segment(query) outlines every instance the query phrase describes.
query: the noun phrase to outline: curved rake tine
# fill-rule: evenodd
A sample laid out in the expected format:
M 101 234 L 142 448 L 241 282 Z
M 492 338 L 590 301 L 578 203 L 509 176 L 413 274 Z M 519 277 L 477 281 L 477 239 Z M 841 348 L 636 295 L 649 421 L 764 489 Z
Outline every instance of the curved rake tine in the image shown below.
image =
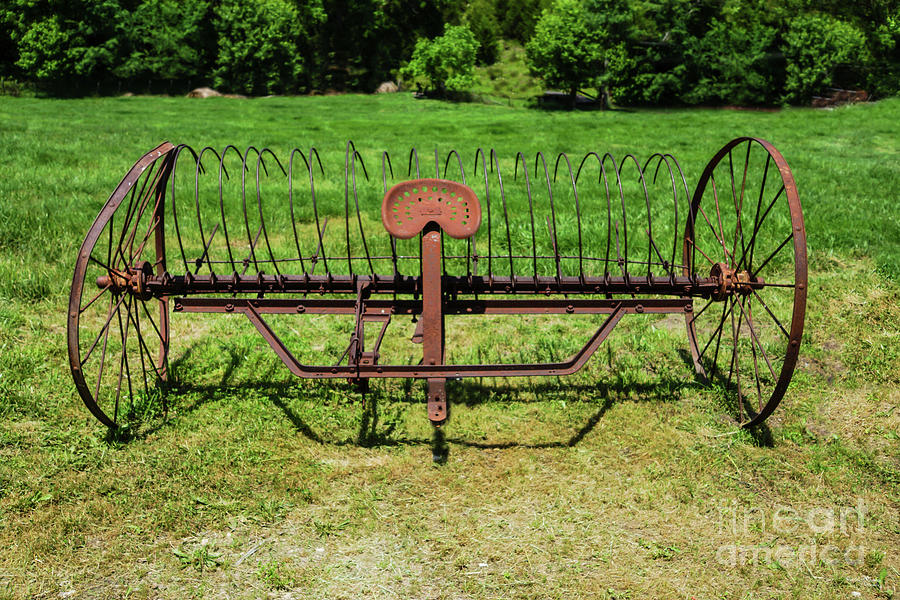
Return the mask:
M 651 246 L 648 250 L 647 267 L 647 281 L 649 282 L 651 278 L 652 248 L 654 244 L 652 232 L 653 231 L 652 220 L 649 196 L 643 172 L 640 165 L 635 156 L 631 154 L 627 154 L 623 159 L 620 168 L 624 168 L 625 162 L 631 159 L 638 171 L 639 177 L 639 181 L 641 182 L 647 211 L 648 227 L 647 231 Z M 626 256 L 628 251 L 626 246 Z
M 524 155 L 519 151 L 516 156 L 516 170 L 514 174 L 514 179 L 517 179 L 517 169 L 520 158 L 523 166 L 523 172 L 526 184 L 526 188 L 529 205 L 529 210 L 531 226 L 532 240 L 533 277 L 536 285 L 537 284 L 538 272 L 537 265 L 536 234 L 531 187 Z
M 195 274 L 199 272 L 204 257 L 206 258 L 211 277 L 214 276 L 212 265 L 209 258 L 209 248 L 211 247 L 212 241 L 218 229 L 218 224 L 215 225 L 213 232 L 207 243 L 202 222 L 199 197 L 199 185 L 201 172 L 206 172 L 202 164 L 202 159 L 205 152 L 209 151 L 213 153 L 220 162 L 221 158 L 214 148 L 207 146 L 200 150 L 197 161 L 197 167 L 195 173 L 195 204 L 198 227 L 201 240 L 205 242 L 203 254 L 195 261 Z
M 241 152 L 236 146 L 230 144 L 225 146 L 222 152 L 220 163 L 218 182 L 220 211 L 222 222 L 223 234 L 225 238 L 225 245 L 228 253 L 233 275 L 237 275 L 236 263 L 234 259 L 227 227 L 227 220 L 225 215 L 223 191 L 223 172 L 227 180 L 228 176 L 225 166 L 225 162 L 229 150 L 233 150 L 239 157 L 243 159 Z
M 534 171 L 538 171 L 538 158 L 544 167 L 545 179 L 547 186 L 551 216 L 552 230 L 550 233 L 551 241 L 553 248 L 556 267 L 556 278 L 557 286 L 561 285 L 561 264 L 558 246 L 557 229 L 555 208 L 551 182 L 546 161 L 542 152 L 538 152 L 536 155 Z
M 420 173 L 418 153 L 416 148 L 412 147 L 410 151 L 408 166 L 408 170 L 407 177 L 411 176 L 412 170 L 413 159 L 415 159 L 415 167 L 416 179 L 420 178 Z
M 330 278 L 331 273 L 328 266 L 327 259 L 327 253 L 325 249 L 323 237 L 324 235 L 324 228 L 320 223 L 319 215 L 315 190 L 314 177 L 314 169 L 309 169 L 309 180 L 311 196 L 318 240 L 319 243 L 317 251 L 321 250 L 320 257 L 327 274 Z M 315 155 L 319 161 L 320 169 L 324 176 L 324 171 L 322 167 L 318 152 L 315 147 L 311 147 L 309 152 L 310 156 Z M 327 218 L 325 222 L 327 227 Z M 314 261 L 313 268 L 316 265 Z
M 257 205 L 260 222 L 260 227 L 262 230 L 265 243 L 275 272 L 280 278 L 281 274 L 279 269 L 271 247 L 263 214 L 261 199 L 260 172 L 260 166 L 262 166 L 268 178 L 268 172 L 265 166 L 263 156 L 267 153 L 271 155 L 282 172 L 284 176 L 287 176 L 287 172 L 275 154 L 267 147 L 260 151 L 257 161 L 256 176 Z
M 600 168 L 600 174 L 598 177 L 598 184 L 602 182 L 605 190 L 607 209 L 607 222 L 606 251 L 604 261 L 604 279 L 608 285 L 610 275 L 609 271 L 612 231 L 611 206 L 611 198 L 609 190 L 609 184 L 604 165 L 607 155 L 612 161 L 615 169 L 615 161 L 609 153 L 605 154 L 602 159 L 596 152 L 590 151 L 583 157 L 575 174 L 574 181 L 576 185 L 581 173 L 588 158 L 592 157 L 596 159 Z
M 344 193 L 345 197 L 345 233 L 348 273 L 355 282 L 355 277 L 352 266 L 352 257 L 350 241 L 349 212 L 349 173 L 351 157 L 351 148 L 353 153 L 354 177 L 354 185 L 355 183 L 355 147 L 351 140 L 346 144 L 345 153 Z
M 466 184 L 466 178 L 462 160 L 459 154 L 455 149 L 451 149 L 448 153 L 445 161 L 444 170 L 444 179 L 448 178 L 447 177 L 447 172 L 451 156 L 456 156 L 459 171 L 461 179 L 461 183 Z
M 250 253 L 244 260 L 244 273 L 249 266 L 250 258 L 258 275 L 260 272 L 255 252 L 255 246 L 262 231 L 262 226 L 261 224 L 254 239 L 250 232 L 249 219 L 246 200 L 246 174 L 248 170 L 247 164 L 247 160 L 251 152 L 255 152 L 259 156 L 260 152 L 256 147 L 249 146 L 242 157 L 242 173 L 241 184 L 242 208 Z M 258 180 L 258 171 L 257 173 L 257 182 Z
M 581 219 L 580 204 L 575 177 L 573 176 L 571 164 L 568 157 L 565 153 L 560 153 L 557 157 L 556 164 L 554 170 L 554 182 L 556 179 L 560 158 L 564 159 L 566 163 L 573 192 L 576 211 L 576 217 L 578 236 L 579 279 L 584 282 L 583 255 L 582 224 Z
M 442 243 L 441 246 L 441 255 L 442 275 L 448 275 L 446 264 L 446 244 Z M 435 147 L 434 152 L 435 173 L 434 178 L 436 179 L 440 179 L 439 153 L 437 147 Z
M 288 167 L 288 182 L 289 204 L 292 228 L 294 238 L 300 264 L 304 274 L 308 276 L 308 274 L 300 245 L 297 231 L 293 197 L 293 164 L 295 153 L 300 155 L 308 171 L 312 169 L 306 157 L 300 149 L 295 148 L 290 151 Z
M 670 161 L 674 164 L 680 177 L 686 200 L 690 206 L 691 199 L 685 176 L 677 160 L 673 155 L 667 153 L 663 155 L 666 162 L 667 168 L 669 168 L 670 174 L 674 175 Z M 673 244 L 672 265 L 673 263 L 672 276 L 674 282 L 674 271 L 677 257 L 678 239 L 678 210 L 677 191 L 674 191 L 675 199 L 675 228 L 673 238 Z M 677 190 L 677 183 L 673 189 Z
M 447 172 L 451 155 L 456 157 L 462 185 L 467 185 L 465 172 L 462 160 L 459 154 L 455 149 L 451 149 L 448 153 L 445 161 L 444 170 L 444 179 L 447 179 Z M 472 262 L 476 262 L 476 271 L 477 269 L 477 259 L 473 254 L 474 237 L 468 237 L 466 240 L 466 273 L 469 280 L 472 276 Z M 436 156 L 437 158 L 437 149 Z
M 508 211 L 499 160 L 493 147 L 490 152 L 491 165 L 492 171 L 495 164 L 501 198 L 501 202 L 503 209 L 503 214 L 506 227 L 506 232 L 508 253 L 510 269 L 510 281 L 513 288 L 515 287 L 515 280 L 513 254 L 511 239 L 511 235 Z
M 387 151 L 382 151 L 382 178 L 383 188 L 382 193 L 383 195 L 387 193 L 387 172 L 390 171 L 392 181 L 394 177 L 390 156 Z M 397 251 L 397 244 L 395 236 L 389 234 L 391 253 L 391 257 L 393 268 L 393 275 L 395 279 L 399 278 Z
M 660 169 L 664 161 L 667 167 L 672 188 L 672 196 L 674 205 L 673 253 L 671 262 L 665 259 L 655 241 L 652 237 L 649 229 L 647 232 L 652 248 L 656 254 L 664 270 L 669 277 L 670 282 L 674 284 L 674 259 L 677 246 L 678 216 L 678 195 L 675 177 L 667 156 L 660 153 L 653 153 L 647 160 L 644 165 L 643 170 L 645 173 L 653 160 L 656 159 L 656 166 L 653 173 L 652 183 L 656 184 Z
M 617 262 L 623 266 L 623 276 L 626 284 L 630 284 L 630 278 L 627 270 L 628 256 L 627 231 L 627 222 L 625 200 L 620 174 L 621 167 L 617 164 L 613 156 L 609 152 L 605 153 L 601 162 L 601 172 L 605 181 L 608 181 L 605 167 L 605 163 L 608 158 L 612 164 L 613 170 L 616 176 L 616 181 L 619 193 L 623 219 L 622 224 L 622 236 L 624 244 L 624 263 L 618 247 L 619 241 L 617 221 L 616 222 L 616 233 L 617 253 L 619 256 Z M 609 219 L 611 219 L 611 199 L 608 192 L 608 182 L 607 184 L 607 196 L 610 203 L 609 209 L 610 209 Z M 607 256 L 607 265 L 608 263 L 608 254 Z
M 386 195 L 387 189 L 387 172 L 390 172 L 391 181 L 394 177 L 390 156 L 387 151 L 382 151 L 382 177 L 383 189 L 382 193 Z M 387 169 L 385 168 L 387 165 Z
M 186 145 L 179 145 L 173 152 L 173 157 L 170 177 L 170 190 L 172 198 L 172 213 L 176 236 L 185 269 L 186 276 L 190 277 L 190 269 L 187 261 L 179 226 L 176 207 L 175 181 L 176 181 L 175 173 L 181 152 L 186 149 L 193 155 L 195 162 L 199 160 L 198 156 L 194 150 Z
M 653 173 L 653 177 L 651 183 L 655 184 L 657 180 L 660 168 L 664 160 L 663 155 L 659 153 L 653 153 L 644 164 L 642 171 L 646 173 L 648 167 L 653 159 L 657 159 L 656 166 Z M 650 238 L 651 245 L 665 271 L 670 277 L 670 282 L 672 277 L 672 273 L 670 269 L 670 264 L 662 255 L 654 240 Z M 675 205 L 676 217 L 676 224 L 675 231 L 677 231 L 677 194 L 675 186 L 674 176 L 670 171 L 670 178 L 673 189 L 673 195 L 676 199 Z M 649 238 L 650 234 L 648 229 L 647 233 Z
M 476 151 L 474 160 L 473 177 L 477 176 L 478 171 L 479 157 L 481 161 L 484 181 L 485 193 L 485 201 L 487 221 L 487 228 L 488 250 L 487 256 L 488 262 L 488 273 L 489 281 L 493 281 L 492 260 L 492 235 L 491 228 L 492 224 L 489 181 L 487 161 L 485 159 L 483 150 L 479 147 Z
M 362 223 L 359 205 L 356 175 L 356 163 L 359 158 L 359 163 L 362 167 L 365 178 L 368 180 L 368 174 L 362 156 L 358 153 L 354 147 L 351 163 L 353 187 L 353 192 L 357 221 L 364 250 L 371 274 L 376 279 L 375 270 L 371 258 L 366 239 Z M 345 205 L 347 201 L 346 194 L 348 193 L 345 184 Z M 352 146 L 352 141 L 348 143 Z M 349 256 L 349 248 L 348 250 L 348 258 Z

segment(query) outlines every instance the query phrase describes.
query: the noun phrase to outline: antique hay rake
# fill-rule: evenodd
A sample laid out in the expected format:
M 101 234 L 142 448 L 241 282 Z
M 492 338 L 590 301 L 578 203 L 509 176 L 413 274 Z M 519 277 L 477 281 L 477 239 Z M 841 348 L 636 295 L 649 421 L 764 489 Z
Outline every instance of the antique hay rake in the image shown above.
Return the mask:
M 469 185 L 460 153 L 434 154 L 433 178 L 424 178 L 417 150 L 409 151 L 406 180 L 396 183 L 389 153 L 379 153 L 380 176 L 370 178 L 363 156 L 350 141 L 343 153 L 343 182 L 333 177 L 315 147 L 280 157 L 268 149 L 202 148 L 164 143 L 139 159 L 114 191 L 90 229 L 77 257 L 68 313 L 68 351 L 75 384 L 90 412 L 113 429 L 151 401 L 165 406 L 164 384 L 169 375 L 171 313 L 242 313 L 294 375 L 310 378 L 345 378 L 365 388 L 370 378 L 413 378 L 427 380 L 427 417 L 438 427 L 449 418 L 445 380 L 466 377 L 557 376 L 578 372 L 626 313 L 683 313 L 695 372 L 718 389 L 739 424 L 748 428 L 765 420 L 783 398 L 795 367 L 803 329 L 807 286 L 806 240 L 801 207 L 790 168 L 779 152 L 765 140 L 739 137 L 726 145 L 707 163 L 692 194 L 678 162 L 671 154 L 655 154 L 644 161 L 589 152 L 576 165 L 564 153 L 549 161 L 539 152 L 531 163 L 523 153 L 505 157 L 479 149 L 470 157 L 474 175 Z M 445 317 L 460 315 L 573 315 L 598 315 L 598 329 L 575 354 L 563 362 L 456 364 L 448 355 Z M 337 315 L 353 320 L 348 342 L 340 356 L 326 364 L 304 364 L 271 327 L 279 315 Z M 385 361 L 381 346 L 391 322 L 407 316 L 417 323 L 412 341 L 423 346 L 413 359 Z

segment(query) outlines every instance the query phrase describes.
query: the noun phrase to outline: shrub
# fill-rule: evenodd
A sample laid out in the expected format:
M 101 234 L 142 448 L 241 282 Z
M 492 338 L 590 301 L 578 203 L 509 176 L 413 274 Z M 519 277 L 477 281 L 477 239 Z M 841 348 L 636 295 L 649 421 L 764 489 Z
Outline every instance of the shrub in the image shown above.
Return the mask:
M 61 3 L 44 0 L 11 0 L 2 10 L 1 22 L 12 24 L 12 39 L 16 44 L 18 55 L 16 65 L 25 77 L 55 91 L 69 93 L 92 84 L 98 85 L 112 78 L 112 70 L 120 62 L 121 42 L 118 36 L 118 28 L 126 14 L 117 0 L 77 0 Z
M 299 8 L 286 0 L 223 0 L 215 9 L 215 28 L 218 35 L 218 51 L 214 73 L 215 86 L 231 91 L 258 95 L 285 92 L 295 92 L 309 85 L 308 65 L 310 30 L 325 18 L 320 5 L 303 5 Z
M 543 11 L 532 38 L 526 46 L 526 50 L 529 67 L 533 75 L 542 79 L 546 86 L 563 89 L 572 96 L 573 101 L 578 90 L 596 83 L 602 66 L 603 54 L 600 33 L 590 26 L 588 15 L 583 3 L 578 0 L 556 0 L 551 9 Z
M 689 103 L 731 103 L 745 105 L 761 104 L 777 100 L 771 53 L 776 35 L 776 29 L 757 22 L 727 22 L 715 18 L 704 36 L 690 39 L 685 50 L 685 59 L 696 70 L 697 78 L 693 86 L 685 92 L 684 99 Z
M 411 60 L 401 71 L 402 76 L 416 82 L 424 81 L 428 88 L 440 93 L 467 90 L 474 84 L 474 70 L 478 43 L 469 27 L 446 25 L 443 35 L 431 40 L 421 38 L 417 41 Z
M 791 102 L 808 102 L 811 96 L 834 84 L 836 66 L 849 65 L 858 70 L 871 62 L 871 56 L 866 46 L 866 40 L 862 31 L 854 25 L 827 15 L 810 14 L 791 18 L 782 47 L 787 62 L 784 100 Z M 842 85 L 854 85 L 862 82 L 844 81 Z
M 128 14 L 122 28 L 127 50 L 123 63 L 115 69 L 115 74 L 125 80 L 160 81 L 188 80 L 209 72 L 214 52 L 215 35 L 208 29 L 209 4 L 207 0 L 144 0 Z

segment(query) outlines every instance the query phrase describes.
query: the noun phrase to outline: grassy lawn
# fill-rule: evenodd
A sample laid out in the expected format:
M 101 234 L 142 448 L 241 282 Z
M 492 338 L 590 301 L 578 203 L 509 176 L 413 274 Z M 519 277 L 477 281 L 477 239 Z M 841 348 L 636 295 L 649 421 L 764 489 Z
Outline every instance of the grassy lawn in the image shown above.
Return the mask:
M 678 110 L 571 113 L 425 101 L 399 95 L 197 100 L 141 97 L 74 100 L 0 99 L 0 598 L 778 598 L 893 598 L 900 586 L 900 214 L 895 205 L 900 182 L 900 99 L 825 111 L 790 109 L 777 112 Z M 365 157 L 386 149 L 403 158 L 411 145 L 423 152 L 493 148 L 502 156 L 608 151 L 643 158 L 658 150 L 676 155 L 692 188 L 709 158 L 728 140 L 743 134 L 766 138 L 781 150 L 794 172 L 804 209 L 809 245 L 810 292 L 801 358 L 785 400 L 765 425 L 754 432 L 736 431 L 711 391 L 692 378 L 683 320 L 659 316 L 627 317 L 584 371 L 573 377 L 452 382 L 453 418 L 436 440 L 425 416 L 420 383 L 376 382 L 366 402 L 348 384 L 295 380 L 244 320 L 176 315 L 172 358 L 179 379 L 167 418 L 125 439 L 114 439 L 84 408 L 72 384 L 66 353 L 65 312 L 77 247 L 111 191 L 136 158 L 165 139 L 199 146 L 269 146 L 283 156 L 293 147 L 318 147 L 326 164 L 343 164 L 344 143 L 351 138 Z M 470 349 L 519 346 L 525 360 L 565 356 L 591 326 L 580 318 L 541 320 L 538 339 L 518 342 L 527 323 L 485 320 L 449 337 Z M 346 322 L 322 318 L 295 337 L 312 356 L 335 334 L 347 337 Z M 446 445 L 450 458 L 440 467 L 431 461 L 432 449 Z

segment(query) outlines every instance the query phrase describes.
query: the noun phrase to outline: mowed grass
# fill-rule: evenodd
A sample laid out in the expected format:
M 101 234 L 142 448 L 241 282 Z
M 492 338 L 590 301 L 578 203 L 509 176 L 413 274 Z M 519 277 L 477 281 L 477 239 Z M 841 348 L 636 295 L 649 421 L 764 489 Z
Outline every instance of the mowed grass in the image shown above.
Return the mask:
M 704 110 L 568 113 L 414 100 L 399 96 L 196 101 L 170 98 L 59 100 L 0 99 L 0 598 L 183 598 L 187 597 L 282 598 L 754 598 L 893 598 L 900 584 L 900 339 L 900 228 L 897 208 L 900 100 L 827 111 L 794 109 L 773 113 Z M 499 155 L 603 152 L 644 158 L 657 151 L 674 153 L 692 187 L 706 162 L 727 140 L 743 134 L 766 138 L 784 153 L 798 182 L 809 238 L 810 294 L 801 360 L 785 400 L 763 429 L 737 432 L 713 391 L 693 379 L 682 318 L 643 316 L 627 317 L 583 373 L 567 378 L 451 382 L 452 421 L 437 438 L 426 420 L 420 382 L 378 381 L 366 399 L 347 384 L 294 380 L 247 323 L 235 317 L 174 316 L 173 363 L 179 378 L 169 414 L 126 438 L 110 437 L 81 404 L 71 382 L 65 348 L 65 310 L 76 250 L 106 197 L 135 159 L 164 139 L 195 145 L 270 146 L 282 155 L 292 147 L 319 147 L 325 164 L 343 164 L 344 143 L 351 138 L 367 157 L 385 148 L 401 158 L 411 145 L 423 152 L 496 148 Z M 462 356 L 477 359 L 480 352 L 560 360 L 577 347 L 596 323 L 578 318 L 497 320 L 463 323 L 447 335 Z M 305 317 L 277 322 L 306 358 L 339 350 L 349 334 L 347 320 Z M 432 463 L 432 452 L 449 452 L 443 465 Z M 403 322 L 394 333 L 409 337 L 413 324 Z

